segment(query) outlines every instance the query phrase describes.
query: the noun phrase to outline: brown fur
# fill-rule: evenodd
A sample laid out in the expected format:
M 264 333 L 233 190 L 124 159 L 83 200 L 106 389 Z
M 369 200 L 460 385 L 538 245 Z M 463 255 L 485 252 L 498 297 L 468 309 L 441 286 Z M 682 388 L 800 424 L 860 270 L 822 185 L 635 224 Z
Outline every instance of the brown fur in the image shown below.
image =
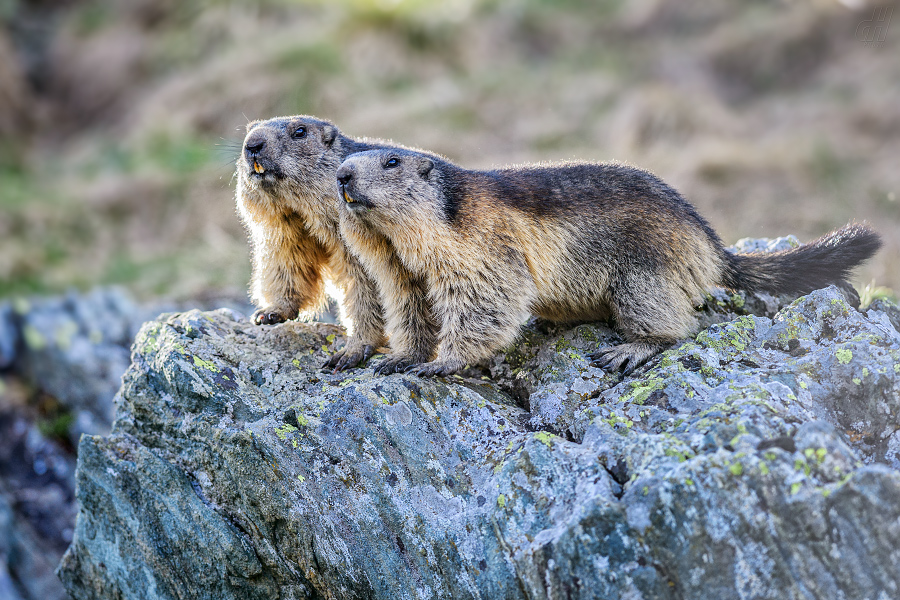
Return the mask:
M 422 277 L 427 283 L 427 300 L 441 324 L 437 360 L 415 368 L 419 374 L 450 374 L 515 341 L 521 323 L 533 314 L 555 321 L 601 320 L 613 317 L 627 342 L 593 355 L 598 365 L 631 371 L 674 341 L 692 334 L 696 326 L 695 310 L 711 287 L 720 285 L 772 291 L 789 288 L 802 292 L 842 281 L 851 267 L 876 251 L 879 236 L 862 226 L 852 226 L 774 259 L 766 257 L 738 258 L 726 252 L 714 231 L 676 191 L 646 171 L 618 164 L 574 163 L 517 167 L 484 172 L 464 170 L 432 154 L 393 150 L 376 150 L 350 155 L 337 172 L 341 206 L 341 231 L 352 251 L 368 264 L 382 245 L 392 248 L 410 277 Z M 409 291 L 395 279 L 398 269 L 368 269 L 377 282 L 387 313 L 404 313 L 407 307 L 424 301 L 408 298 Z M 823 266 L 815 277 L 804 279 L 803 270 L 813 255 Z M 394 316 L 395 326 L 412 319 Z
M 334 173 L 345 157 L 355 151 L 385 146 L 381 142 L 359 141 L 343 136 L 333 124 L 306 115 L 251 122 L 237 166 L 238 182 L 236 196 L 239 213 L 249 233 L 252 251 L 251 299 L 259 308 L 252 318 L 259 324 L 271 324 L 320 311 L 325 304 L 324 279 L 330 279 L 342 294 L 341 317 L 353 334 L 345 348 L 332 357 L 327 365 L 339 370 L 352 367 L 365 360 L 386 341 L 382 311 L 375 286 L 357 259 L 347 249 L 338 232 L 338 213 L 334 201 Z
M 436 353 L 439 327 L 427 298 L 427 287 L 425 278 L 421 275 L 415 275 L 409 271 L 393 247 L 390 240 L 376 231 L 370 230 L 363 224 L 341 210 L 341 233 L 350 248 L 358 257 L 377 285 L 385 312 L 386 328 L 389 335 L 392 354 L 376 367 L 376 373 L 389 374 L 432 359 Z

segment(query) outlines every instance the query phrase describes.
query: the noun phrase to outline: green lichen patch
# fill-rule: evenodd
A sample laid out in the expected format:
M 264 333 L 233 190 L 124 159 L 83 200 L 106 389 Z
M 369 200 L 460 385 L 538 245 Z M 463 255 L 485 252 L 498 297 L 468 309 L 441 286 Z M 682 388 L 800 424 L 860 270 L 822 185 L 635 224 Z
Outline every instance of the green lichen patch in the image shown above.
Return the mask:
M 196 355 L 192 357 L 193 359 L 193 364 L 199 368 L 202 368 L 215 373 L 219 373 L 219 369 L 212 361 L 207 361 Z
M 135 341 L 135 346 L 143 354 L 148 355 L 157 352 L 159 348 L 159 337 L 163 327 L 163 323 L 157 321 L 145 325 L 140 331 Z
M 623 416 L 617 414 L 612 414 L 610 417 L 601 419 L 615 430 L 621 433 L 625 433 L 629 429 L 633 427 L 633 421 Z
M 684 462 L 691 458 L 695 455 L 688 447 L 684 446 L 677 448 L 671 447 L 667 447 L 664 451 L 664 456 L 676 458 L 680 462 Z
M 535 439 L 544 444 L 549 448 L 552 448 L 552 441 L 555 436 L 545 431 L 541 431 L 534 434 Z
M 803 471 L 804 475 L 809 476 L 811 472 L 811 466 L 803 456 L 794 460 L 794 471 Z
M 723 359 L 730 360 L 747 349 L 754 337 L 756 330 L 756 323 L 752 316 L 743 316 L 728 323 L 712 326 L 698 334 L 695 339 L 700 346 L 712 349 L 721 354 Z
M 27 347 L 33 351 L 38 352 L 46 348 L 48 344 L 47 340 L 41 332 L 33 326 L 27 323 L 22 329 L 22 333 Z
M 835 351 L 835 356 L 840 364 L 847 364 L 853 359 L 853 354 L 851 350 L 847 348 L 840 348 Z
M 579 338 L 588 342 L 598 342 L 600 338 L 597 334 L 594 326 L 588 325 L 580 325 L 575 328 L 575 336 Z
M 557 353 L 561 353 L 573 347 L 571 341 L 564 337 L 560 337 L 554 344 L 554 348 Z
M 282 426 L 275 428 L 275 432 L 280 440 L 285 441 L 290 433 L 296 432 L 299 430 L 292 425 L 285 422 Z
M 625 403 L 629 402 L 642 405 L 653 392 L 664 387 L 665 383 L 661 377 L 651 376 L 641 380 L 636 380 L 629 383 L 631 390 L 619 399 Z

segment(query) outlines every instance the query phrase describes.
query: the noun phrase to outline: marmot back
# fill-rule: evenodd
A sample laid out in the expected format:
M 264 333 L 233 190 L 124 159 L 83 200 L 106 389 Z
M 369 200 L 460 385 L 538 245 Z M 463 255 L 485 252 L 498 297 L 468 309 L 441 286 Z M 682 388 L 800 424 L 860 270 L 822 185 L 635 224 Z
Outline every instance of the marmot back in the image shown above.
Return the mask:
M 386 149 L 361 152 L 347 158 L 336 174 L 343 208 L 341 225 L 356 221 L 390 241 L 407 270 L 427 278 L 429 299 L 441 324 L 437 361 L 416 367 L 419 374 L 450 374 L 514 341 L 520 326 L 532 313 L 556 321 L 613 319 L 628 342 L 600 351 L 592 357 L 599 366 L 631 371 L 664 348 L 696 330 L 695 310 L 711 286 L 803 293 L 834 282 L 848 288 L 845 279 L 850 269 L 873 254 L 881 244 L 877 234 L 862 225 L 852 225 L 785 254 L 738 257 L 727 252 L 711 227 L 678 192 L 647 171 L 615 163 L 571 163 L 517 167 L 488 171 L 465 170 L 435 155 Z M 346 238 L 353 252 L 365 254 L 365 240 Z M 811 259 L 818 267 L 806 273 Z

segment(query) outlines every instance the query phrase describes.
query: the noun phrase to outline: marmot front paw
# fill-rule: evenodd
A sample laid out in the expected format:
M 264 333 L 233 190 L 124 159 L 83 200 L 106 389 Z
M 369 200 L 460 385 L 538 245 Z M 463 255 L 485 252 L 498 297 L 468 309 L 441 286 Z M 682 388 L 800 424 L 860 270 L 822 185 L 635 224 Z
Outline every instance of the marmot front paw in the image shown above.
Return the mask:
M 265 324 L 272 325 L 284 322 L 290 319 L 292 317 L 287 316 L 279 309 L 275 307 L 266 307 L 256 310 L 252 316 L 252 321 L 254 324 L 261 325 Z
M 439 376 L 445 377 L 456 373 L 464 368 L 466 364 L 461 364 L 456 361 L 449 361 L 435 360 L 435 361 L 411 365 L 405 369 L 406 373 L 420 377 Z
M 395 373 L 402 372 L 416 362 L 411 358 L 401 354 L 393 354 L 388 356 L 374 368 L 375 373 L 381 375 L 387 375 Z
M 622 371 L 626 376 L 632 374 L 635 370 L 661 351 L 667 345 L 635 342 L 633 343 L 625 343 L 600 349 L 587 357 L 591 359 L 591 366 L 598 367 L 608 372 Z
M 352 347 L 349 344 L 341 350 L 333 355 L 323 366 L 324 369 L 333 368 L 333 372 L 337 372 L 356 367 L 364 362 L 374 355 L 376 350 L 375 346 L 369 345 L 356 345 Z

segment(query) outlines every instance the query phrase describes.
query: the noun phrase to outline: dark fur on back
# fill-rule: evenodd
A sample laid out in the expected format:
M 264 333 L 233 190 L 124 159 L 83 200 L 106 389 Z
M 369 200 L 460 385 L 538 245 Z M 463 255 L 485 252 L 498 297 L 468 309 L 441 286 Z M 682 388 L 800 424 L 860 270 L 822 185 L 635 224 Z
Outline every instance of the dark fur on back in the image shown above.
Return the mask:
M 502 204 L 538 218 L 579 214 L 586 210 L 591 211 L 601 210 L 612 203 L 635 202 L 656 204 L 675 211 L 699 225 L 710 239 L 721 247 L 721 241 L 713 229 L 677 191 L 650 172 L 619 163 L 583 163 L 574 162 L 550 165 L 533 165 L 486 171 L 465 171 L 465 175 L 457 178 L 462 181 L 469 180 L 484 188 Z M 453 165 L 449 165 L 457 170 L 463 171 Z M 442 164 L 445 174 L 448 169 Z

